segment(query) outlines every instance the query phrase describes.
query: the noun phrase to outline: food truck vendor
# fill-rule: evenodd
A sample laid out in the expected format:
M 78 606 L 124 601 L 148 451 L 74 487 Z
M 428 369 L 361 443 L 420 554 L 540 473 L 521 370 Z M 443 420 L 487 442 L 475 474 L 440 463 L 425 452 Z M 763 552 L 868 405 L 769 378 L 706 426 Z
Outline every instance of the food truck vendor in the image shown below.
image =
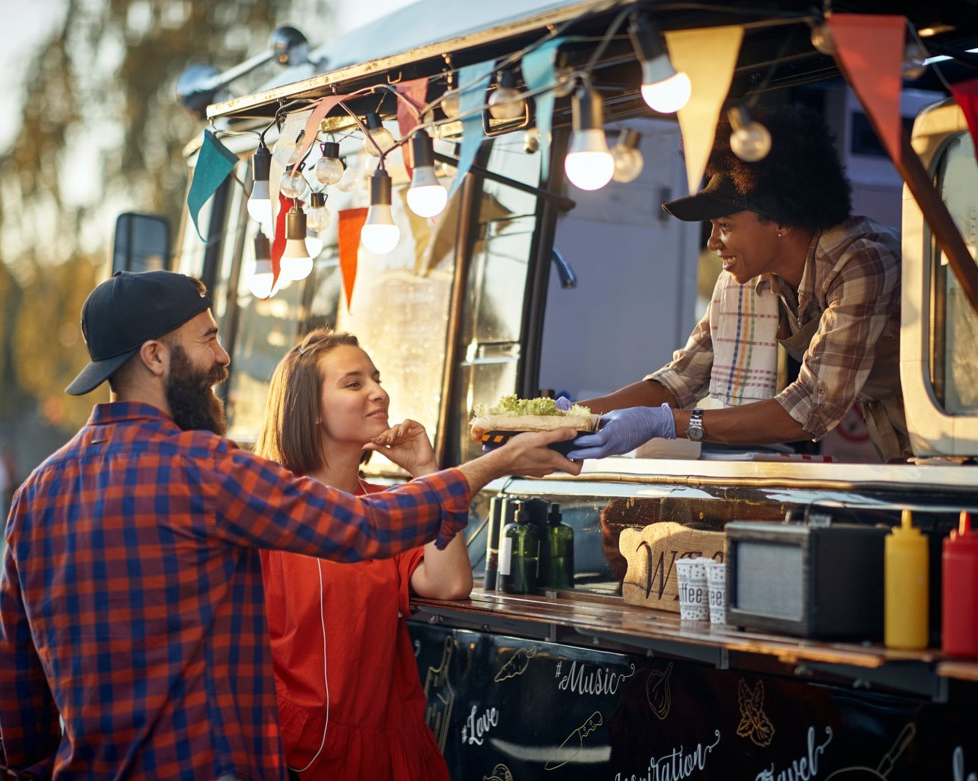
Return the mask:
M 603 416 L 601 431 L 578 438 L 571 459 L 596 458 L 628 452 L 653 437 L 675 438 L 679 431 L 692 440 L 736 444 L 766 444 L 822 439 L 858 401 L 874 444 L 883 461 L 900 461 L 911 455 L 899 379 L 900 243 L 898 232 L 851 213 L 851 191 L 829 131 L 821 117 L 810 109 L 789 106 L 753 112 L 772 134 L 771 152 L 759 162 L 744 162 L 730 150 L 731 125 L 722 120 L 707 168 L 708 184 L 699 193 L 663 204 L 665 211 L 684 221 L 709 220 L 712 227 L 707 246 L 720 257 L 724 265 L 708 310 L 670 364 L 607 396 L 581 401 Z M 776 389 L 777 343 L 801 365 L 797 377 L 780 391 Z M 708 393 L 726 406 L 705 411 L 690 407 Z

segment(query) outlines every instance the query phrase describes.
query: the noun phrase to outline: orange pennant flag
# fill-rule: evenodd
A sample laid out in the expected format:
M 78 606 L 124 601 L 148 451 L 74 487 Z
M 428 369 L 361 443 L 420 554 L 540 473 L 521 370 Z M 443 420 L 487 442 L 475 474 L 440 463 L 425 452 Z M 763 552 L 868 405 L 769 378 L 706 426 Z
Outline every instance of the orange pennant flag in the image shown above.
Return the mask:
M 827 19 L 836 50 L 836 55 L 845 72 L 849 82 L 873 123 L 891 159 L 897 163 L 900 159 L 902 121 L 900 111 L 900 95 L 902 83 L 902 65 L 904 57 L 906 20 L 904 16 L 832 13 Z
M 693 90 L 689 102 L 678 111 L 690 194 L 696 193 L 699 189 L 713 144 L 721 109 L 729 91 L 743 38 L 743 28 L 739 26 L 724 26 L 711 28 L 686 30 L 665 33 L 670 59 L 675 69 L 687 73 Z
M 361 232 L 367 216 L 368 208 L 353 208 L 339 211 L 338 238 L 339 261 L 348 311 L 350 308 L 356 275 Z

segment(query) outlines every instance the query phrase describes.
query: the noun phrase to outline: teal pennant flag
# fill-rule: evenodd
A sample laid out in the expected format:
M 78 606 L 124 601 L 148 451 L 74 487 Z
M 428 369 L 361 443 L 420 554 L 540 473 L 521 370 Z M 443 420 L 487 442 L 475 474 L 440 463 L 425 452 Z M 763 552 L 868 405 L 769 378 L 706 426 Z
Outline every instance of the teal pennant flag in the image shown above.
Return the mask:
M 523 57 L 522 62 L 523 77 L 529 91 L 544 90 L 540 94 L 536 94 L 534 98 L 536 127 L 538 131 L 540 144 L 539 148 L 541 164 L 541 182 L 548 180 L 550 155 L 549 151 L 553 109 L 555 98 L 553 88 L 556 84 L 555 69 L 555 59 L 559 47 L 567 38 L 556 38 L 546 42 Z
M 199 212 L 208 199 L 210 199 L 234 168 L 238 160 L 237 156 L 225 147 L 210 130 L 204 130 L 202 145 L 197 160 L 187 200 L 189 210 L 199 237 L 206 242 L 200 231 L 198 223 Z
M 459 83 L 461 90 L 459 94 L 459 110 L 462 117 L 463 136 L 456 175 L 449 190 L 449 198 L 453 195 L 461 184 L 475 159 L 484 138 L 483 117 L 480 107 L 486 107 L 486 93 L 494 68 L 494 61 L 488 61 L 464 67 L 459 72 Z

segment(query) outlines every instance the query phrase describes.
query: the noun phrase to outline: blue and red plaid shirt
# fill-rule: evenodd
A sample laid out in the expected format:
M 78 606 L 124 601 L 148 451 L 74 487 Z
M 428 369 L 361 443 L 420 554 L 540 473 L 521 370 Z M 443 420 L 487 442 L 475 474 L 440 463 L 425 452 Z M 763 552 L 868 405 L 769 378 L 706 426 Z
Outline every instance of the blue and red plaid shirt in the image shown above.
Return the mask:
M 293 474 L 208 432 L 184 432 L 157 408 L 133 402 L 97 405 L 89 421 L 70 442 L 34 471 L 15 497 L 6 529 L 7 549 L 0 589 L 0 764 L 26 776 L 107 779 L 179 779 L 213 781 L 228 773 L 250 781 L 285 778 L 258 548 L 276 548 L 343 561 L 388 557 L 434 538 L 448 540 L 467 523 L 469 486 L 459 470 L 446 470 L 381 493 L 355 497 Z

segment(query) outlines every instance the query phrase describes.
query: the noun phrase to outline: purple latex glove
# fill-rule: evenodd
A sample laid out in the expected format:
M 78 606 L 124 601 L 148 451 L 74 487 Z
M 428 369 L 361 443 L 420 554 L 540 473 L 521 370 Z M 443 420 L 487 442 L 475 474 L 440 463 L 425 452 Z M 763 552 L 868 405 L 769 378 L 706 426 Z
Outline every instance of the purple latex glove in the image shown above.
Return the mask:
M 574 441 L 575 449 L 566 454 L 569 459 L 579 460 L 617 455 L 629 452 L 650 439 L 657 437 L 671 439 L 675 439 L 675 422 L 672 409 L 667 403 L 657 407 L 634 407 L 614 410 L 601 416 L 601 427 L 598 432 L 577 437 Z
M 573 403 L 568 397 L 561 395 L 556 398 L 555 402 L 555 406 L 560 410 L 565 412 L 571 409 Z

